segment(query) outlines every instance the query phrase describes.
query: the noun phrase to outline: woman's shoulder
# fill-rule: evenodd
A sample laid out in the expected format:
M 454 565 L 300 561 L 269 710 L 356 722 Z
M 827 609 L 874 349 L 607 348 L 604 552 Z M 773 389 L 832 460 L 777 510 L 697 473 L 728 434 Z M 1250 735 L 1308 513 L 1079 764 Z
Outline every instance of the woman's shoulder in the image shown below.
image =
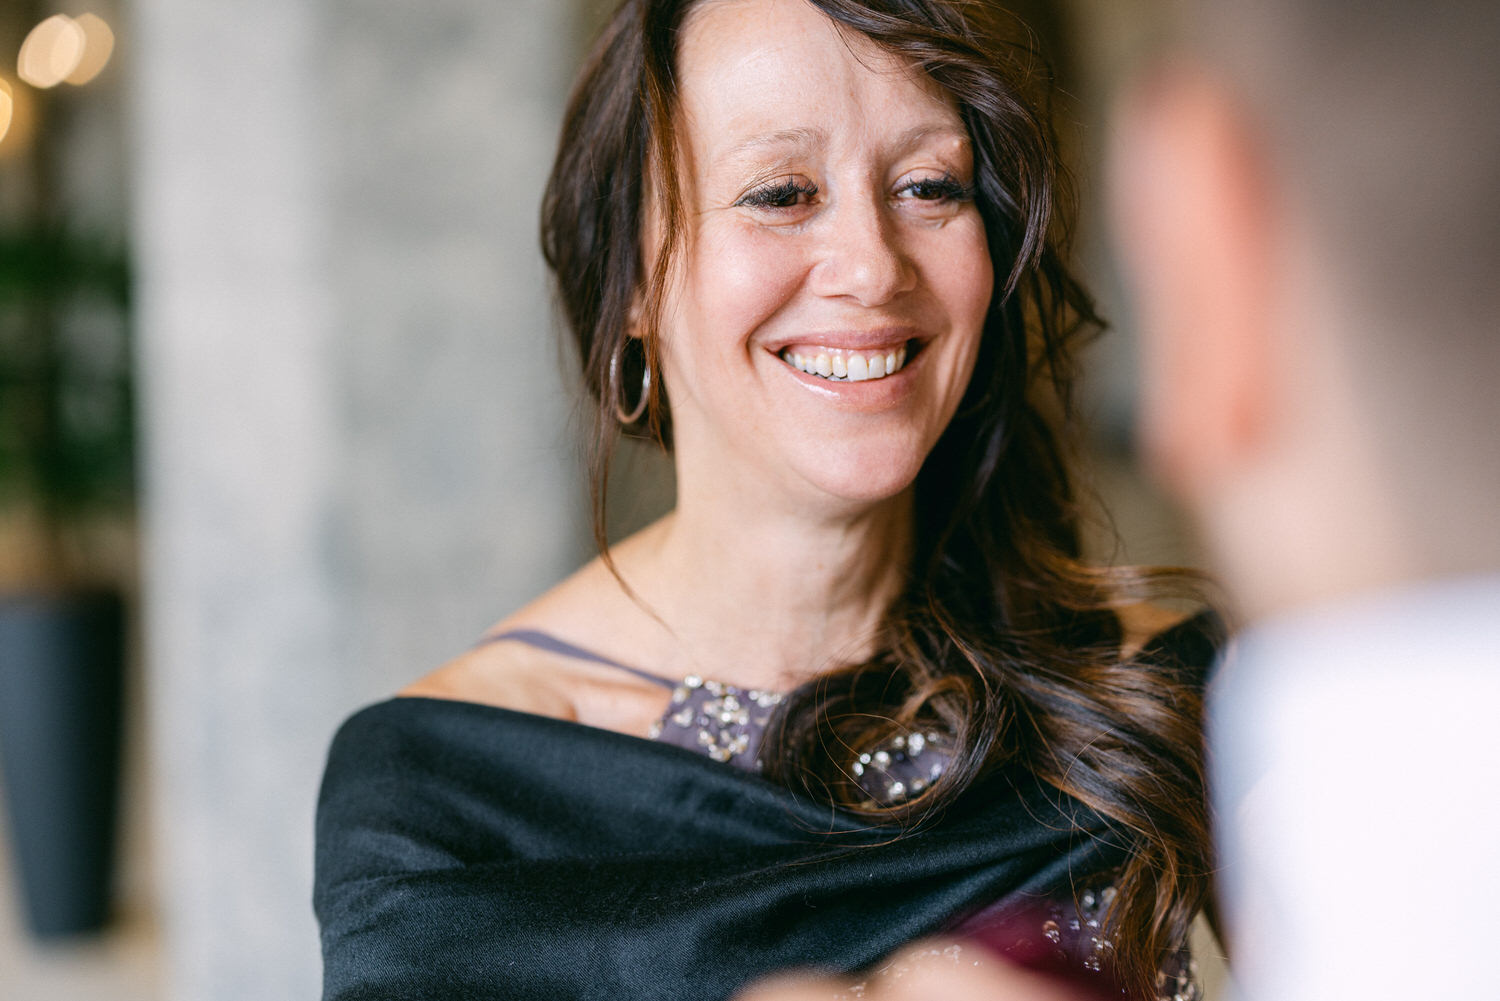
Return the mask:
M 489 627 L 469 649 L 406 685 L 397 694 L 398 698 L 423 698 L 475 703 L 541 715 L 569 718 L 574 716 L 554 655 L 530 645 L 498 639 L 517 632 L 555 632 L 561 625 L 565 630 L 570 610 L 588 601 L 589 593 L 599 588 L 591 565 L 586 565 L 518 610 Z
M 576 714 L 566 688 L 543 652 L 519 643 L 503 642 L 483 642 L 402 688 L 396 698 L 421 698 L 472 703 L 562 719 L 573 719 Z M 499 624 L 490 634 L 497 635 L 515 627 L 507 622 Z
M 621 599 L 622 589 L 607 569 L 596 559 L 527 605 L 493 625 L 472 648 L 399 690 L 398 698 L 423 698 L 465 702 L 619 729 L 637 730 L 628 720 L 615 721 L 613 711 L 601 713 L 599 709 L 636 701 L 629 696 L 642 685 L 636 677 L 600 666 L 611 659 L 592 655 L 588 651 L 614 653 L 629 640 L 631 613 L 639 611 Z M 657 693 L 647 685 L 652 702 Z

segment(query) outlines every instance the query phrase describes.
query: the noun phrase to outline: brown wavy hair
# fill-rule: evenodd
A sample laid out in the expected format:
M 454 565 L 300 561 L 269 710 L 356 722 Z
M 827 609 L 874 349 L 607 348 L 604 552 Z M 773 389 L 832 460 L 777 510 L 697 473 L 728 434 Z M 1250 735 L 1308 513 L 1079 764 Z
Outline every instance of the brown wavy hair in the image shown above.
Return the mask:
M 965 0 L 806 0 L 834 22 L 920 69 L 952 96 L 974 146 L 975 194 L 995 268 L 995 291 L 967 395 L 915 481 L 914 560 L 904 592 L 885 614 L 879 652 L 866 663 L 842 666 L 791 692 L 767 737 L 767 775 L 836 804 L 911 828 L 942 812 L 979 778 L 1001 767 L 1018 768 L 1103 815 L 1126 852 L 1107 921 L 1116 941 L 1116 974 L 1132 996 L 1155 997 L 1155 972 L 1206 900 L 1210 857 L 1201 736 L 1201 678 L 1169 658 L 1124 657 L 1116 609 L 1182 579 L 1162 570 L 1090 567 L 1081 557 L 1079 513 L 1060 429 L 1070 424 L 1075 349 L 1101 328 L 1090 297 L 1065 266 L 1071 193 L 1048 117 L 1048 78 L 1014 20 L 989 4 Z M 699 0 L 625 0 L 592 50 L 571 97 L 543 207 L 542 243 L 595 407 L 590 467 L 596 540 L 607 561 L 603 500 L 625 395 L 657 368 L 657 322 L 684 215 L 676 179 L 675 64 L 680 27 Z M 957 753 L 942 777 L 909 801 L 885 808 L 871 803 L 849 774 L 850 748 L 872 746 L 912 727 L 937 725 L 954 735 Z M 647 412 L 625 432 L 671 443 L 670 407 L 659 378 L 651 379 Z M 648 272 L 642 238 L 647 211 L 662 213 L 661 246 Z

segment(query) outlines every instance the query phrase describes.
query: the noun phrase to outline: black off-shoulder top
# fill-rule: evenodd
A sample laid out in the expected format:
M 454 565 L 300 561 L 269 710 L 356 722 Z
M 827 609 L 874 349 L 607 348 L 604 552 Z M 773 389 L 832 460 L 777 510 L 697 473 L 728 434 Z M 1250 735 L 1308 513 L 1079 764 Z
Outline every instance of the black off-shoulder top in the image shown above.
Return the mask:
M 963 933 L 1033 965 L 1095 972 L 1107 993 L 1110 944 L 1098 927 L 1125 842 L 1103 817 L 1026 776 L 1003 770 L 978 783 L 937 823 L 904 833 L 806 799 L 757 775 L 758 738 L 779 696 L 695 678 L 664 680 L 539 634 L 498 636 L 621 667 L 674 689 L 653 740 L 474 703 L 418 698 L 389 699 L 356 713 L 333 739 L 318 808 L 314 903 L 321 927 L 325 1001 L 364 999 L 725 999 L 757 976 L 797 966 L 847 972 L 871 969 L 898 946 L 934 932 Z M 853 756 L 873 800 L 910 795 L 948 761 L 942 734 L 917 733 Z M 1145 655 L 1201 672 L 1214 655 L 1217 621 L 1199 617 L 1158 636 Z M 1186 951 L 1163 966 L 1161 998 L 1194 1001 L 1199 994 Z

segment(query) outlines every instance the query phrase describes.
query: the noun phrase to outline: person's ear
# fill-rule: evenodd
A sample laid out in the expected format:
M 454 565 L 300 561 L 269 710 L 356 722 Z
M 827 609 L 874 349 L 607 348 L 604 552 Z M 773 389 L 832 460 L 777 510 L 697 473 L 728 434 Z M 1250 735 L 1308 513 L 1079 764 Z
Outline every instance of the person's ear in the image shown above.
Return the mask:
M 1141 335 L 1141 442 L 1158 476 L 1182 500 L 1199 499 L 1252 461 L 1266 434 L 1275 379 L 1273 230 L 1275 213 L 1259 140 L 1248 116 L 1207 73 L 1172 66 L 1140 82 L 1121 103 L 1116 124 L 1110 179 L 1116 245 L 1130 285 Z
M 626 317 L 627 329 L 627 336 L 634 339 L 640 339 L 642 335 L 641 328 L 644 310 L 644 300 L 645 294 L 644 290 L 638 287 L 632 296 Z

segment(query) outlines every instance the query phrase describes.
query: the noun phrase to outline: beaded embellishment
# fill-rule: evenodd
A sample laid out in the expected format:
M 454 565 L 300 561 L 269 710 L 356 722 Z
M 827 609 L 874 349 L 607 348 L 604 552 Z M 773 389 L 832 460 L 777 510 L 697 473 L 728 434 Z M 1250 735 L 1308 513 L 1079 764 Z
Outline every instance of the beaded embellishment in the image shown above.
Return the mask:
M 759 744 L 772 712 L 782 699 L 781 694 L 753 689 L 748 690 L 693 675 L 686 678 L 673 691 L 669 707 L 664 717 L 652 726 L 648 734 L 652 738 L 699 750 L 716 761 L 733 764 L 755 771 L 760 771 Z
M 649 737 L 706 754 L 710 759 L 754 771 L 760 771 L 760 743 L 773 711 L 783 701 L 780 693 L 742 688 L 693 675 L 674 687 L 667 713 L 649 729 Z M 952 759 L 953 745 L 951 736 L 936 729 L 903 733 L 850 760 L 849 773 L 874 804 L 889 805 L 919 794 L 940 777 Z M 1117 894 L 1113 886 L 1082 889 L 1075 898 L 1057 898 L 1048 904 L 1036 933 L 1065 965 L 1095 973 L 1108 971 L 1115 944 L 1102 928 L 1105 913 Z M 1186 946 L 1172 955 L 1157 976 L 1157 1001 L 1203 1001 L 1195 963 Z M 876 973 L 876 977 L 898 978 L 908 971 L 899 960 Z M 865 996 L 868 982 L 852 984 L 838 997 L 855 999 Z M 961 962 L 962 946 L 952 945 L 941 950 L 942 959 Z M 930 956 L 916 957 L 925 962 L 937 958 L 938 949 Z
M 928 730 L 898 735 L 872 751 L 860 754 L 851 764 L 850 771 L 855 781 L 875 804 L 890 805 L 919 794 L 940 777 L 952 758 L 952 741 L 948 735 L 936 730 Z
M 1087 888 L 1078 893 L 1076 900 L 1055 900 L 1050 903 L 1041 930 L 1042 936 L 1056 950 L 1057 958 L 1070 965 L 1078 964 L 1088 971 L 1096 973 L 1109 970 L 1116 943 L 1103 931 L 1102 924 L 1107 911 L 1117 895 L 1116 887 L 1107 885 L 1101 888 Z M 1195 962 L 1185 944 L 1171 955 L 1156 976 L 1157 1001 L 1201 1001 L 1202 996 Z
M 666 714 L 647 731 L 650 738 L 697 750 L 714 760 L 757 771 L 761 769 L 759 745 L 774 709 L 783 701 L 780 693 L 744 688 L 691 675 L 674 688 Z M 919 794 L 941 775 L 952 757 L 951 738 L 936 729 L 897 735 L 889 741 L 851 760 L 848 772 L 873 803 L 887 805 Z
M 1103 911 L 1116 893 L 1112 886 L 1096 892 L 1088 889 L 1079 896 L 1077 912 L 1064 916 L 1071 909 L 1059 904 L 1053 906 L 1051 914 L 1041 927 L 1042 937 L 1053 944 L 1070 963 L 1077 961 L 1079 950 L 1064 947 L 1086 940 L 1089 947 L 1083 951 L 1082 966 L 1093 973 L 1105 970 L 1108 955 L 1114 948 L 1113 942 L 1098 932 Z M 849 984 L 834 997 L 834 1001 L 855 1001 L 866 996 L 873 982 L 891 982 L 916 973 L 919 967 L 941 962 L 957 965 L 978 962 L 970 957 L 979 954 L 971 944 L 955 943 L 910 951 L 876 969 L 869 979 Z M 1184 946 L 1157 976 L 1157 1001 L 1202 1001 L 1203 996 L 1197 978 L 1196 964 Z

